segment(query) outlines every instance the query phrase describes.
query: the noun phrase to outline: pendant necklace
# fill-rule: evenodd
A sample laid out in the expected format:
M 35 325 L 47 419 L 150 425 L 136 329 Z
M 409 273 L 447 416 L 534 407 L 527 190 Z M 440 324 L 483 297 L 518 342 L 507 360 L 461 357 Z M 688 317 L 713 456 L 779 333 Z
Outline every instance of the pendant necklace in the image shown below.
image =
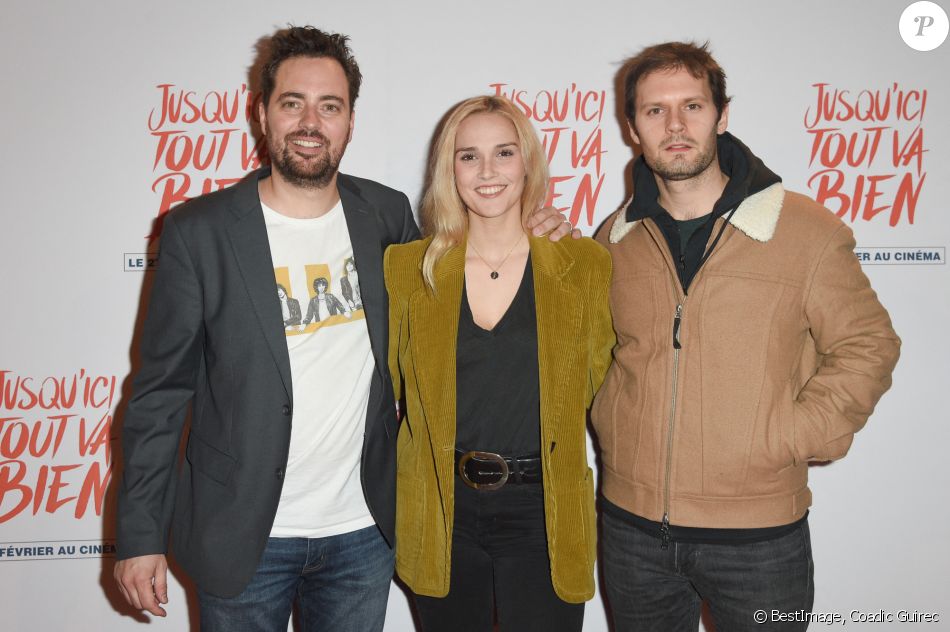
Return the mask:
M 497 267 L 493 267 L 480 253 L 471 241 L 468 241 L 468 245 L 470 245 L 475 253 L 491 271 L 490 276 L 492 280 L 499 278 L 499 274 L 498 270 L 503 266 L 516 246 L 520 243 L 521 239 L 524 235 L 523 231 L 518 238 L 498 265 Z

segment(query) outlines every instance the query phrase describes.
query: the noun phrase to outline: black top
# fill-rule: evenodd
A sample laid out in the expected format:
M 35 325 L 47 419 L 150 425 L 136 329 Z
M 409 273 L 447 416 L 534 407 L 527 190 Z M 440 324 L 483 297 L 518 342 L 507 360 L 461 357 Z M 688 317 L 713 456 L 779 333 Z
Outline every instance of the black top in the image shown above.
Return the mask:
M 687 253 L 687 245 L 694 233 L 712 218 L 709 214 L 701 217 L 685 220 L 675 220 L 680 240 L 680 253 L 681 258 Z
M 456 382 L 457 386 L 456 445 L 458 449 L 494 452 L 506 456 L 521 456 L 540 452 L 540 400 L 536 313 L 531 262 L 529 254 L 520 286 L 508 309 L 492 330 L 484 330 L 474 322 L 467 296 L 467 289 L 463 289 L 458 328 Z
M 678 274 L 683 281 L 684 287 L 688 287 L 689 280 L 693 277 L 688 272 L 688 267 L 694 269 L 698 268 L 698 262 L 687 260 L 697 256 L 701 256 L 705 249 L 696 247 L 698 243 L 690 249 L 690 240 L 697 233 L 702 234 L 706 224 L 712 222 L 712 213 L 700 217 L 688 220 L 673 220 L 675 224 L 679 242 L 679 256 L 675 257 Z

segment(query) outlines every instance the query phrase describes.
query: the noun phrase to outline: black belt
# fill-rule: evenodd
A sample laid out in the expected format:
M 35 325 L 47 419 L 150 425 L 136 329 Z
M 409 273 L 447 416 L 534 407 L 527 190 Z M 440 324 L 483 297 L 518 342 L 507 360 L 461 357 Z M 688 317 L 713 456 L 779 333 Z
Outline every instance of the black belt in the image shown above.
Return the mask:
M 540 483 L 542 479 L 542 466 L 540 454 L 534 454 L 515 457 L 508 457 L 493 453 L 477 451 L 464 451 L 456 449 L 455 454 L 456 472 L 465 484 L 475 489 L 492 490 L 497 489 L 507 484 L 529 484 Z

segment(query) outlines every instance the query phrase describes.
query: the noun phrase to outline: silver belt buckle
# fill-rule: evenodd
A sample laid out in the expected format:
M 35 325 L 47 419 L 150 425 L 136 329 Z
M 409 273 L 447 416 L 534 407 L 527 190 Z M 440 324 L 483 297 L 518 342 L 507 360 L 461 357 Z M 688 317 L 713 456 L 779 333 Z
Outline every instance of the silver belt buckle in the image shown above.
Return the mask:
M 489 490 L 495 490 L 500 488 L 506 484 L 508 480 L 510 472 L 505 459 L 500 455 L 495 453 L 476 451 L 468 451 L 460 459 L 458 465 L 458 472 L 461 478 L 466 485 L 474 489 Z M 464 466 L 473 458 L 483 460 L 497 462 L 501 467 L 501 477 L 497 482 L 486 484 L 479 484 L 469 479 Z

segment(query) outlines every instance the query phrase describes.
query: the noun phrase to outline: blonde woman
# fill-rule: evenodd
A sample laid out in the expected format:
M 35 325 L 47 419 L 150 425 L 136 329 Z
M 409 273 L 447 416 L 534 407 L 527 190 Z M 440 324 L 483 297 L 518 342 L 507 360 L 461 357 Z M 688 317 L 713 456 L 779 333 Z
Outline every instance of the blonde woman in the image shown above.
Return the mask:
M 436 140 L 421 214 L 426 239 L 387 249 L 384 268 L 390 299 L 390 363 L 397 395 L 404 395 L 407 409 L 398 437 L 396 569 L 411 591 L 424 631 L 490 631 L 496 620 L 501 630 L 580 631 L 585 603 L 594 593 L 595 526 L 592 472 L 587 464 L 585 413 L 607 370 L 614 341 L 607 299 L 611 262 L 605 250 L 589 239 L 558 241 L 530 237 L 524 219 L 544 201 L 548 173 L 541 145 L 528 119 L 508 101 L 498 97 L 476 97 L 462 102 L 449 113 Z

